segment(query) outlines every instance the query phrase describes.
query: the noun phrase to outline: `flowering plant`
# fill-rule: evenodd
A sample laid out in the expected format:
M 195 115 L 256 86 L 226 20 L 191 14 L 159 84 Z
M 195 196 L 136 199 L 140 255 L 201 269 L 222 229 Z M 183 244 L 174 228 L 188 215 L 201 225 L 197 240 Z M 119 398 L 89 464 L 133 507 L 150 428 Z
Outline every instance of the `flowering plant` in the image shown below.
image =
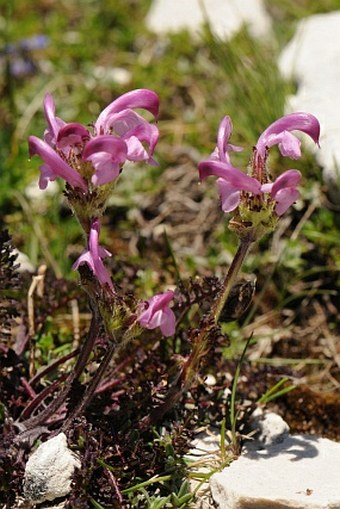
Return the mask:
M 43 160 L 39 185 L 44 190 L 50 181 L 61 178 L 66 182 L 66 195 L 85 233 L 86 248 L 74 263 L 73 268 L 79 271 L 82 286 L 88 295 L 92 318 L 87 338 L 81 349 L 74 371 L 69 375 L 69 382 L 53 402 L 37 416 L 26 420 L 22 425 L 28 430 L 42 423 L 65 402 L 69 394 L 69 387 L 78 379 L 85 367 L 100 330 L 104 329 L 110 344 L 82 399 L 63 424 L 63 430 L 70 426 L 75 416 L 79 415 L 90 401 L 112 357 L 122 350 L 131 339 L 141 334 L 143 330 L 160 330 L 161 335 L 168 337 L 176 334 L 176 315 L 171 306 L 179 294 L 169 289 L 143 300 L 124 295 L 118 285 L 113 282 L 103 260 L 113 255 L 99 243 L 100 221 L 108 197 L 126 161 L 156 164 L 153 156 L 159 135 L 158 128 L 134 110 L 141 109 L 148 112 L 157 120 L 159 109 L 159 97 L 152 90 L 142 89 L 129 92 L 116 99 L 100 113 L 96 121 L 89 128 L 79 123 L 67 123 L 55 115 L 55 104 L 51 95 L 47 94 L 44 101 L 44 109 L 47 126 L 42 140 L 33 135 L 29 137 L 30 156 L 37 155 Z M 238 233 L 240 240 L 238 250 L 223 281 L 216 286 L 209 311 L 202 316 L 198 329 L 190 328 L 187 333 L 192 350 L 182 362 L 177 375 L 169 386 L 163 403 L 153 409 L 139 424 L 142 429 L 158 420 L 177 403 L 199 371 L 200 365 L 217 338 L 221 335 L 220 322 L 223 310 L 236 282 L 245 257 L 253 243 L 275 228 L 279 219 L 297 199 L 301 173 L 295 169 L 286 170 L 273 181 L 268 166 L 269 149 L 277 144 L 283 156 L 295 159 L 301 157 L 300 140 L 291 132 L 300 131 L 308 135 L 315 143 L 319 143 L 320 128 L 317 119 L 312 114 L 299 112 L 284 116 L 271 124 L 260 136 L 254 148 L 247 173 L 231 164 L 231 154 L 243 149 L 230 143 L 232 123 L 228 116 L 223 117 L 218 130 L 217 145 L 209 158 L 199 163 L 198 170 L 201 181 L 210 176 L 217 177 L 217 185 L 223 212 L 233 214 L 228 226 Z
M 30 156 L 38 155 L 43 161 L 40 170 L 39 188 L 45 189 L 50 181 L 60 178 L 66 182 L 66 195 L 84 231 L 86 239 L 86 248 L 74 263 L 72 268 L 79 270 L 82 283 L 89 297 L 89 304 L 93 314 L 90 329 L 74 370 L 69 379 L 70 384 L 78 378 L 85 367 L 100 327 L 102 323 L 111 341 L 111 345 L 87 392 L 75 414 L 70 417 L 65 426 L 84 408 L 91 398 L 95 388 L 99 383 L 112 356 L 133 337 L 142 333 L 143 329 L 159 329 L 164 336 L 172 336 L 175 331 L 175 316 L 170 306 L 174 298 L 174 292 L 170 290 L 156 295 L 146 300 L 127 299 L 118 292 L 102 260 L 113 255 L 99 244 L 100 218 L 105 208 L 106 201 L 126 161 L 135 162 L 145 162 L 152 165 L 157 164 L 153 158 L 153 154 L 159 135 L 157 126 L 144 119 L 135 109 L 141 109 L 149 112 L 157 120 L 159 109 L 159 99 L 156 93 L 147 89 L 138 89 L 124 94 L 115 100 L 104 109 L 90 128 L 75 122 L 67 123 L 55 115 L 55 104 L 52 95 L 46 94 L 44 101 L 44 110 L 47 126 L 42 140 L 34 135 L 29 137 L 29 150 Z M 62 405 L 68 395 L 67 384 L 56 400 L 36 417 L 26 420 L 23 425 L 27 428 L 32 428 L 42 422 Z

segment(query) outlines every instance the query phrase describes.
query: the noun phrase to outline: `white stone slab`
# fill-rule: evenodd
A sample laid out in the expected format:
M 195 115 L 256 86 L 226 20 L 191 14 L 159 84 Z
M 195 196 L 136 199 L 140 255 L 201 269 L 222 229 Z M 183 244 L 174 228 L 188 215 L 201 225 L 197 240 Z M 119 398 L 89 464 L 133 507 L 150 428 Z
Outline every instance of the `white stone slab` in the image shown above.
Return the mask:
M 199 34 L 204 23 L 208 20 L 212 30 L 217 36 L 225 40 L 229 39 L 240 29 L 243 24 L 247 25 L 251 34 L 255 37 L 265 37 L 271 35 L 271 19 L 264 7 L 262 0 L 154 0 L 146 18 L 146 24 L 149 29 L 155 33 L 162 34 L 169 32 L 177 32 L 181 30 L 186 29 L 195 35 Z
M 212 495 L 219 509 L 340 509 L 340 443 L 334 442 L 327 439 L 305 435 L 289 436 L 283 443 L 273 445 L 263 450 L 246 453 L 221 472 L 213 475 L 210 481 Z
M 321 150 L 316 150 L 316 156 L 319 163 L 323 168 L 324 180 L 328 187 L 330 195 L 335 203 L 340 203 L 340 96 L 339 92 L 340 74 L 340 11 L 330 13 L 314 15 L 299 22 L 295 35 L 280 55 L 279 62 L 279 67 L 283 76 L 289 79 L 294 78 L 298 83 L 297 93 L 288 100 L 287 111 L 305 111 L 313 113 L 319 120 L 321 124 Z

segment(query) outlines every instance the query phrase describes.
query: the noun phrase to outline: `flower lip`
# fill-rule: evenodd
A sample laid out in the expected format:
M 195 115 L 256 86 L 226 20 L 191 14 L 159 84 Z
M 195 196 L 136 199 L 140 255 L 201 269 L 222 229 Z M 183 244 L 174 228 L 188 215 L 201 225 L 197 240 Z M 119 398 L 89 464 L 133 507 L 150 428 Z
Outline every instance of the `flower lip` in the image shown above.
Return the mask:
M 87 186 L 81 175 L 64 161 L 48 143 L 34 136 L 30 136 L 28 140 L 29 142 L 29 153 L 31 157 L 38 154 L 50 170 L 50 176 L 53 180 L 57 176 L 61 177 L 73 187 L 75 188 L 79 188 L 84 191 L 87 191 Z
M 301 178 L 301 173 L 297 170 L 291 169 L 282 174 L 272 183 L 266 183 L 261 186 L 261 192 L 270 194 L 272 199 L 276 201 L 275 211 L 278 216 L 281 216 L 298 198 L 300 194 L 296 188 L 300 182 Z
M 83 160 L 90 160 L 95 170 L 95 172 L 91 179 L 93 184 L 96 186 L 103 185 L 113 181 L 119 176 L 122 166 L 127 158 L 127 152 L 128 148 L 125 142 L 120 138 L 108 135 L 101 135 L 103 136 L 98 136 L 87 143 L 83 152 Z
M 171 336 L 175 333 L 176 325 L 176 319 L 174 313 L 168 306 L 174 296 L 174 293 L 171 289 L 163 293 L 158 294 L 149 299 L 145 302 L 146 308 L 142 311 L 137 319 L 141 326 L 150 329 L 155 329 L 156 327 L 160 327 L 161 331 L 164 336 Z
M 272 189 L 272 195 L 275 199 L 276 194 L 281 190 L 285 188 L 296 188 L 301 180 L 301 173 L 297 170 L 292 169 L 286 171 L 282 174 L 274 181 Z
M 112 154 L 114 154 L 119 162 L 123 162 L 126 158 L 127 154 L 127 147 L 125 141 L 118 137 L 110 135 L 102 135 L 94 138 L 87 142 L 82 155 L 84 160 L 88 159 L 92 154 L 99 152 L 106 152 Z
M 247 191 L 256 194 L 260 194 L 261 184 L 254 178 L 247 175 L 240 170 L 227 163 L 212 160 L 201 161 L 198 166 L 200 179 L 203 180 L 209 176 L 215 176 L 221 178 L 231 184 L 235 189 Z

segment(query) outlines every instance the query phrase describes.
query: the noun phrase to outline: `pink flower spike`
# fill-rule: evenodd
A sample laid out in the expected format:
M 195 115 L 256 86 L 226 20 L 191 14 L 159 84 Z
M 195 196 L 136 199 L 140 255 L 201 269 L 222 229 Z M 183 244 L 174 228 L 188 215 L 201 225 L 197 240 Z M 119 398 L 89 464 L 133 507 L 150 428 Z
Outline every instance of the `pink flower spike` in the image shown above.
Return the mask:
M 119 176 L 122 166 L 127 158 L 127 144 L 120 138 L 108 135 L 104 135 L 102 136 L 98 136 L 88 142 L 85 147 L 83 154 L 83 159 L 91 161 L 95 169 L 95 173 L 92 178 L 92 183 L 95 185 L 102 185 L 114 180 Z
M 45 94 L 44 103 L 44 111 L 45 117 L 49 127 L 45 131 L 44 135 L 44 139 L 50 146 L 55 147 L 57 138 L 59 131 L 65 124 L 65 122 L 59 118 L 55 116 L 55 105 L 52 94 Z
M 131 91 L 124 94 L 115 100 L 101 112 L 95 124 L 95 127 L 98 133 L 100 133 L 100 128 L 105 125 L 108 117 L 123 110 L 134 108 L 139 108 L 144 109 L 152 113 L 152 114 L 156 119 L 158 117 L 159 109 L 159 98 L 157 94 L 151 90 L 147 89 L 137 89 L 132 91 Z
M 45 164 L 41 168 L 42 174 L 39 185 L 42 190 L 47 186 L 48 180 L 54 180 L 58 177 L 62 178 L 74 188 L 79 188 L 84 191 L 87 191 L 87 185 L 79 173 L 68 165 L 54 150 L 51 146 L 44 141 L 34 136 L 29 136 L 29 153 L 31 157 L 34 155 L 39 155 Z
M 102 259 L 112 255 L 109 251 L 99 245 L 100 223 L 98 217 L 92 221 L 88 242 L 88 249 L 83 252 L 73 265 L 72 267 L 75 271 L 82 264 L 86 263 L 98 279 L 103 285 L 108 285 L 110 289 L 114 292 L 113 285 L 109 274 L 103 263 Z
M 316 144 L 319 145 L 320 129 L 320 125 L 316 117 L 309 113 L 298 112 L 286 115 L 275 121 L 262 133 L 257 142 L 256 147 L 258 153 L 261 157 L 265 157 L 266 149 L 276 144 L 278 144 L 282 155 L 291 157 L 296 159 L 300 157 L 300 144 L 296 140 L 296 136 L 289 133 L 295 130 L 303 132 L 311 137 Z
M 170 336 L 174 335 L 176 327 L 176 319 L 172 310 L 168 307 L 174 296 L 174 292 L 170 290 L 154 296 L 145 302 L 146 309 L 142 311 L 137 320 L 143 328 L 154 329 L 159 327 L 164 336 Z

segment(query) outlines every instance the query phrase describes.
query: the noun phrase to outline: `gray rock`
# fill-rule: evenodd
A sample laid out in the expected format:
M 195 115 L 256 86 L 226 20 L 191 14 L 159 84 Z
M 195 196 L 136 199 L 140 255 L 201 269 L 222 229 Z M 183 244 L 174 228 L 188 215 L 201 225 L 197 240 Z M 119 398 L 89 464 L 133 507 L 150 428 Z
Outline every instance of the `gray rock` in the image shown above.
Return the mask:
M 263 450 L 248 452 L 244 454 L 236 460 L 227 468 L 211 477 L 210 484 L 212 495 L 218 509 L 340 509 L 340 443 L 334 442 L 327 439 L 305 435 L 288 436 L 282 443 L 272 445 Z
M 172 0 L 154 0 L 146 18 L 146 25 L 150 30 L 160 34 L 171 32 L 176 32 L 185 29 L 195 35 L 199 34 L 202 29 L 203 24 L 208 21 L 215 35 L 225 40 L 230 39 L 233 35 L 239 31 L 243 24 L 247 25 L 251 34 L 255 37 L 268 37 L 271 33 L 271 19 L 266 11 L 262 0 Z
M 24 495 L 26 499 L 33 503 L 41 503 L 45 501 L 52 501 L 57 498 L 62 497 L 68 494 L 70 490 L 71 478 L 74 472 L 75 468 L 80 468 L 80 461 L 70 449 L 68 449 L 65 433 L 61 433 L 51 439 L 41 444 L 31 456 L 26 464 L 24 480 Z
M 336 204 L 340 204 L 340 121 L 339 117 L 340 105 L 339 83 L 340 79 L 340 36 L 340 11 L 330 13 L 314 15 L 299 22 L 295 35 L 280 55 L 279 62 L 279 67 L 283 76 L 288 79 L 292 78 L 297 81 L 298 86 L 296 95 L 290 97 L 287 106 L 287 111 L 306 111 L 314 114 L 319 120 L 321 124 L 321 150 L 316 150 L 316 157 L 319 163 L 323 168 L 323 176 L 331 198 Z

